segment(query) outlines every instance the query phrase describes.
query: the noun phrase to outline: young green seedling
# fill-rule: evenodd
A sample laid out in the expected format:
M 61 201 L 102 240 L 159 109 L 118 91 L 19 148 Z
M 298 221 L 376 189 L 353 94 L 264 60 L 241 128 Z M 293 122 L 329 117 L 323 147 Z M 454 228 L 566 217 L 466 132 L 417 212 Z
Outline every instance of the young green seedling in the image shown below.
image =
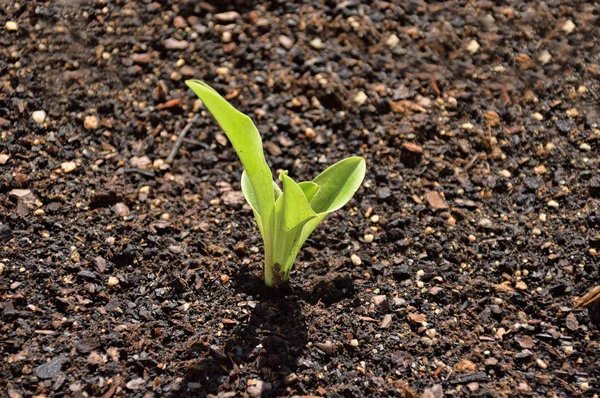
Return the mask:
M 185 82 L 203 102 L 223 129 L 242 163 L 244 170 L 241 180 L 241 186 L 245 198 L 251 207 L 263 239 L 264 247 L 264 278 L 267 286 L 276 286 L 288 280 L 293 264 L 302 245 L 320 222 L 330 213 L 342 207 L 351 199 L 362 183 L 366 170 L 366 161 L 359 157 L 350 157 L 330 166 L 312 181 L 297 183 L 284 172 L 279 175 L 283 190 L 273 181 L 272 173 L 265 160 L 260 134 L 250 118 L 237 110 L 208 85 L 200 80 L 189 80 Z

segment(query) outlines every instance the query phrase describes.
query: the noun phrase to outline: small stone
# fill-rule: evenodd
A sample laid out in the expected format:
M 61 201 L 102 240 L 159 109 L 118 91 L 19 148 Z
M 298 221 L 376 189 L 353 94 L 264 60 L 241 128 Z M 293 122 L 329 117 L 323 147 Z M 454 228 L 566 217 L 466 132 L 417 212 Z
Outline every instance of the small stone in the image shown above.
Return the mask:
M 505 169 L 504 169 L 500 171 L 500 175 L 506 178 L 510 178 L 511 176 L 511 175 L 510 171 L 509 171 Z
M 65 355 L 61 355 L 56 357 L 50 361 L 37 367 L 35 370 L 35 375 L 40 379 L 52 379 L 56 377 L 60 372 L 62 365 L 67 361 L 67 357 Z
M 535 236 L 539 236 L 543 233 L 542 232 L 539 228 L 535 228 L 532 230 L 532 234 Z
M 429 226 L 424 229 L 424 234 L 427 235 L 431 235 L 435 233 L 435 230 L 431 227 Z
M 359 345 L 359 343 L 357 339 L 351 339 L 349 344 L 353 347 L 358 347 Z
M 31 194 L 32 193 L 31 190 L 27 189 L 12 189 L 12 190 L 8 192 L 9 196 L 14 196 L 19 198 L 23 198 Z
M 230 69 L 227 67 L 219 67 L 217 68 L 216 69 L 216 73 L 220 76 L 224 76 L 229 74 L 230 73 Z
M 473 235 L 471 233 L 468 237 L 469 242 L 473 243 L 474 242 L 478 239 Z
M 432 209 L 437 210 L 443 209 L 447 209 L 450 207 L 437 191 L 427 191 L 425 195 L 428 203 Z
M 84 121 L 84 128 L 87 130 L 93 130 L 98 128 L 99 122 L 97 117 L 92 115 L 88 115 L 90 116 L 85 116 Z
M 374 235 L 372 234 L 365 234 L 364 237 L 365 242 L 368 243 L 372 243 L 374 239 Z
M 579 116 L 579 113 L 577 109 L 575 108 L 571 108 L 567 110 L 566 113 L 568 117 L 573 118 Z
M 186 21 L 185 20 L 182 16 L 176 16 L 173 21 L 173 24 L 175 28 L 182 29 L 187 27 L 188 26 Z
M 104 359 L 98 352 L 94 351 L 93 351 L 88 355 L 87 359 L 87 363 L 93 366 L 103 365 L 106 361 Z
M 479 226 L 486 229 L 492 228 L 493 224 L 492 221 L 486 218 L 482 218 L 478 223 L 478 227 Z
M 373 215 L 370 217 L 370 221 L 373 223 L 378 223 L 380 220 L 380 216 L 378 215 Z
M 292 48 L 294 44 L 293 40 L 288 37 L 284 35 L 280 35 L 278 39 L 280 44 L 285 48 L 289 50 L 290 49 Z
M 305 136 L 308 138 L 312 138 L 316 137 L 316 133 L 315 132 L 312 128 L 308 127 L 307 127 L 304 132 Z
M 254 385 L 249 386 L 247 389 L 247 393 L 251 396 L 257 398 L 258 398 L 264 395 L 268 395 L 271 391 L 272 389 L 272 385 L 271 383 L 267 383 L 261 380 L 255 380 Z M 250 385 L 250 381 L 249 379 L 248 384 Z
M 541 175 L 546 173 L 547 171 L 546 167 L 543 165 L 539 165 L 535 167 L 534 166 L 534 171 L 537 175 Z
M 523 281 L 519 281 L 515 283 L 515 288 L 522 291 L 526 291 L 527 289 L 527 284 Z
M 547 206 L 553 208 L 558 208 L 559 206 L 558 202 L 555 201 L 555 200 L 551 200 L 547 202 Z
M 585 143 L 580 144 L 579 148 L 581 149 L 579 150 L 585 151 L 589 151 L 591 150 L 591 146 L 588 144 L 584 142 Z
M 118 278 L 114 277 L 115 276 L 110 276 L 108 280 L 108 286 L 115 286 L 119 284 L 119 282 Z
M 498 113 L 492 110 L 487 110 L 484 116 L 490 126 L 493 127 L 500 124 L 500 117 Z
M 392 34 L 387 38 L 386 43 L 386 45 L 391 48 L 396 47 L 400 42 L 400 40 L 397 35 L 393 34 Z
M 153 163 L 149 157 L 148 156 L 144 156 L 138 157 L 139 156 L 134 156 L 129 160 L 129 164 L 134 168 L 145 169 L 150 169 Z
M 456 219 L 452 216 L 450 216 L 447 220 L 448 225 L 453 226 L 457 225 L 456 224 Z
M 538 112 L 536 112 L 532 114 L 533 119 L 538 121 L 542 121 L 543 119 L 543 115 L 542 115 Z
M 227 31 L 226 31 L 222 33 L 222 40 L 224 43 L 228 43 L 232 41 L 232 36 L 231 32 Z
M 408 320 L 413 323 L 419 325 L 421 325 L 425 323 L 426 321 L 426 317 L 424 314 L 420 314 L 410 313 L 407 316 Z
M 310 41 L 311 48 L 312 47 L 318 50 L 322 49 L 325 46 L 320 38 L 316 38 Z
M 0 165 L 3 165 L 7 163 L 10 157 L 10 155 L 6 154 L 0 154 Z
M 468 388 L 470 392 L 474 393 L 475 392 L 479 389 L 479 383 L 475 382 L 472 382 L 467 384 L 467 388 Z
M 392 314 L 386 314 L 383 319 L 379 326 L 381 328 L 385 329 L 390 327 L 392 323 L 392 318 L 393 320 Z
M 547 365 L 543 360 L 538 358 L 536 361 L 537 366 L 541 368 L 542 369 L 547 369 Z
M 61 169 L 66 173 L 70 173 L 74 171 L 77 167 L 77 165 L 75 162 L 71 161 L 66 161 L 68 162 L 63 162 L 61 165 Z
M 476 371 L 476 365 L 471 361 L 467 359 L 463 359 L 457 363 L 453 366 L 453 370 L 458 373 L 472 373 Z
M 498 360 L 496 358 L 492 357 L 488 358 L 487 357 L 485 361 L 484 362 L 485 366 L 489 367 L 493 367 L 497 365 L 498 364 Z
M 469 131 L 474 129 L 474 125 L 472 123 L 468 122 L 467 123 L 463 123 L 460 128 L 466 131 Z
M 178 71 L 173 71 L 170 76 L 170 79 L 174 81 L 179 81 L 183 78 L 182 77 L 181 73 L 177 72 Z
M 568 329 L 574 331 L 578 329 L 579 328 L 579 324 L 576 317 L 573 313 L 570 313 L 566 318 L 566 325 Z
M 237 19 L 241 19 L 241 15 L 238 12 L 234 11 L 229 11 L 227 12 L 219 13 L 214 15 L 214 17 L 217 21 L 224 22 L 232 22 L 236 20 Z
M 127 389 L 136 390 L 142 387 L 146 382 L 144 379 L 140 378 L 135 378 L 137 379 L 133 379 L 126 383 L 126 387 Z
M 362 91 L 360 91 L 354 96 L 353 100 L 356 104 L 360 106 L 364 104 L 367 100 L 368 98 L 366 94 Z
M 542 65 L 546 65 L 551 60 L 552 56 L 549 51 L 545 50 L 539 55 L 538 60 Z
M 120 202 L 116 204 L 115 203 L 114 209 L 115 213 L 120 216 L 123 217 L 128 217 L 130 213 L 130 209 L 129 208 L 125 203 Z
M 472 54 L 475 54 L 480 48 L 480 44 L 475 40 L 471 40 L 465 47 L 468 52 Z
M 46 112 L 43 110 L 39 110 L 32 113 L 32 118 L 37 124 L 42 125 L 44 122 L 46 118 Z
M 17 22 L 13 21 L 7 21 L 5 25 L 6 30 L 9 31 L 18 31 L 19 29 Z
M 188 48 L 189 44 L 189 42 L 184 40 L 178 40 L 173 38 L 169 38 L 163 41 L 163 43 L 164 47 L 169 50 L 183 50 Z
M 386 302 L 387 298 L 387 296 L 385 295 L 375 295 L 377 296 L 373 296 L 371 300 L 377 306 L 379 306 Z
M 532 390 L 530 386 L 525 382 L 520 382 L 516 388 L 518 392 L 519 392 L 522 394 L 530 394 Z
M 568 35 L 573 32 L 576 27 L 576 26 L 573 21 L 569 19 L 561 26 L 562 31 Z
M 361 265 L 362 264 L 362 260 L 361 259 L 358 255 L 354 254 L 351 255 L 351 260 L 354 265 L 357 266 Z

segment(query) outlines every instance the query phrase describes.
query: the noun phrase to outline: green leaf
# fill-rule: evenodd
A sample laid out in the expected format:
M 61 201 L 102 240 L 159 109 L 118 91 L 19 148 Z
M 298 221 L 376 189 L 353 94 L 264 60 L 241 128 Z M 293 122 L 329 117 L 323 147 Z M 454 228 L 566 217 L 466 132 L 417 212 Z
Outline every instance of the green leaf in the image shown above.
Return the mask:
M 273 275 L 272 271 L 274 246 L 273 212 L 275 207 L 275 198 L 276 192 L 273 187 L 273 177 L 264 157 L 262 141 L 259 133 L 252 121 L 248 116 L 238 111 L 223 98 L 213 89 L 204 82 L 197 80 L 189 80 L 185 82 L 203 102 L 222 128 L 233 146 L 244 168 L 247 179 L 242 178 L 242 187 L 246 200 L 250 203 L 261 232 L 265 248 L 265 283 L 269 286 L 273 285 Z
M 197 80 L 189 80 L 185 82 L 203 102 L 223 129 L 241 161 L 253 191 L 255 201 L 253 208 L 264 219 L 269 218 L 274 206 L 275 197 L 272 187 L 273 181 L 272 174 L 264 157 L 262 142 L 260 135 L 252 121 L 248 116 L 238 111 L 223 98 L 213 89 L 204 82 Z
M 364 159 L 360 157 L 350 157 L 336 163 L 325 170 L 312 181 L 319 186 L 319 190 L 310 201 L 311 206 L 316 213 L 328 213 L 337 210 L 343 206 L 351 199 L 362 183 L 366 170 L 366 163 Z
M 344 206 L 354 195 L 362 183 L 366 172 L 366 163 L 364 159 L 360 157 L 351 157 L 336 163 L 325 170 L 318 176 L 313 181 L 319 188 L 309 202 L 313 210 L 317 213 L 317 217 L 310 220 L 304 225 L 300 241 L 300 245 L 302 245 L 322 220 L 330 213 Z
M 288 276 L 302 243 L 301 239 L 303 226 L 312 219 L 316 218 L 317 216 L 310 206 L 303 190 L 300 186 L 287 175 L 287 172 L 284 172 L 279 175 L 283 183 L 283 193 L 277 201 L 275 205 L 275 225 L 276 229 L 275 240 L 275 252 L 274 256 L 275 272 L 279 271 L 283 280 L 287 280 Z

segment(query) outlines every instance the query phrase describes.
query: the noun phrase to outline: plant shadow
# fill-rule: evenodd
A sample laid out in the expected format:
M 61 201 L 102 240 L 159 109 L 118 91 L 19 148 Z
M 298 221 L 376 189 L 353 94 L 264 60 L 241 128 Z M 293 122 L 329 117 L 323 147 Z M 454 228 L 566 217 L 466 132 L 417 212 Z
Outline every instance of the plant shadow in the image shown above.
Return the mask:
M 295 285 L 285 285 L 275 289 L 265 287 L 263 279 L 246 267 L 242 267 L 236 277 L 232 278 L 234 291 L 257 299 L 248 302 L 249 316 L 245 322 L 234 327 L 224 345 L 219 348 L 211 347 L 206 357 L 189 369 L 186 378 L 188 382 L 203 381 L 196 384 L 196 391 L 186 391 L 194 396 L 205 396 L 197 392 L 201 390 L 211 394 L 224 393 L 229 388 L 237 394 L 247 393 L 252 396 L 280 396 L 289 394 L 288 387 L 301 395 L 309 392 L 303 390 L 301 383 L 296 382 L 296 374 L 299 360 L 306 354 L 308 325 L 303 309 L 306 303 L 316 304 L 320 302 L 328 306 L 344 298 L 354 295 L 354 286 L 350 277 L 334 274 L 324 278 L 309 288 L 304 289 Z M 253 383 L 247 383 L 251 379 L 255 379 Z

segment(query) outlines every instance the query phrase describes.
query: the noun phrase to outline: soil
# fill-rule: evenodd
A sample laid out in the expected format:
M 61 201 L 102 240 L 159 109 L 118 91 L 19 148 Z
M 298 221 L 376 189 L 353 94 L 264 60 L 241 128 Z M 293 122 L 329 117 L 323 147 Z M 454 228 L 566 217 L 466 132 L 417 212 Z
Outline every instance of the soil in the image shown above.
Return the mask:
M 333 1 L 263 1 L 85 0 L 25 1 L 0 0 L 0 355 L 0 397 L 293 396 L 356 397 L 527 396 L 599 396 L 600 342 L 598 307 L 577 308 L 572 301 L 600 283 L 597 252 L 600 248 L 600 117 L 600 3 L 596 1 Z M 302 251 L 288 286 L 275 290 L 264 289 L 261 275 L 262 243 L 249 209 L 240 194 L 241 165 L 216 123 L 184 84 L 185 78 L 202 78 L 254 119 L 264 139 L 267 158 L 273 170 L 286 169 L 296 180 L 310 180 L 329 164 L 356 154 L 368 160 L 367 178 L 353 200 L 319 226 Z M 167 161 L 179 135 L 188 122 L 192 124 L 172 163 Z

